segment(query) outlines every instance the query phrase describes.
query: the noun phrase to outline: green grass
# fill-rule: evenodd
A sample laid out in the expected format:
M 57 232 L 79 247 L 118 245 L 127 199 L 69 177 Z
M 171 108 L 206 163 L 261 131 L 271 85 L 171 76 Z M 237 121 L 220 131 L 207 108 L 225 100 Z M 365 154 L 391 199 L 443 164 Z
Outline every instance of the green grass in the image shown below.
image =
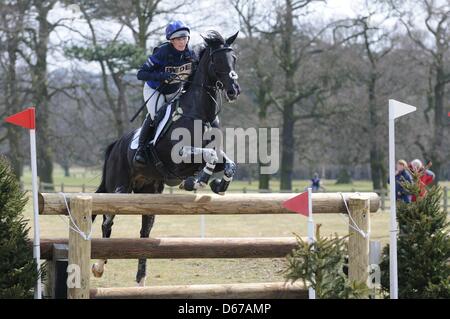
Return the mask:
M 189 284 L 284 281 L 281 271 L 285 268 L 284 259 L 166 259 L 168 260 L 148 260 L 148 270 L 147 285 Z M 205 217 L 205 237 L 264 237 L 301 235 L 306 236 L 307 229 L 306 218 L 299 215 L 236 215 L 210 216 Z M 151 233 L 151 237 L 200 237 L 200 216 L 157 216 Z M 91 287 L 108 287 L 135 286 L 134 278 L 137 268 L 137 260 L 109 260 L 103 278 L 98 279 L 91 276 Z M 98 171 L 85 171 L 81 169 L 71 169 L 75 177 L 64 177 L 61 169 L 55 169 L 55 183 L 78 185 L 85 184 L 93 188 L 97 186 L 100 176 Z M 59 216 L 40 216 L 41 237 L 68 237 L 67 217 Z M 135 238 L 139 237 L 141 217 L 117 215 L 111 237 L 122 237 Z M 323 235 L 337 234 L 342 235 L 348 234 L 348 223 L 342 215 L 315 215 L 315 222 L 323 225 L 321 231 Z M 389 239 L 389 215 L 386 211 L 371 215 L 371 239 L 387 243 Z M 324 181 L 328 191 L 371 191 L 371 183 L 367 181 L 358 181 L 348 185 L 335 185 L 333 181 Z M 246 181 L 232 181 L 231 191 L 241 191 L 245 187 L 249 190 L 257 190 L 257 180 L 250 184 Z M 31 198 L 24 212 L 32 228 L 32 207 Z M 93 225 L 93 237 L 101 237 L 100 217 Z M 308 181 L 294 181 L 294 187 L 301 191 L 308 185 Z M 27 170 L 23 180 L 25 184 L 30 183 L 30 175 Z M 278 190 L 278 181 L 272 181 L 273 191 Z M 73 191 L 80 192 L 79 187 Z M 449 186 L 449 181 L 443 184 Z

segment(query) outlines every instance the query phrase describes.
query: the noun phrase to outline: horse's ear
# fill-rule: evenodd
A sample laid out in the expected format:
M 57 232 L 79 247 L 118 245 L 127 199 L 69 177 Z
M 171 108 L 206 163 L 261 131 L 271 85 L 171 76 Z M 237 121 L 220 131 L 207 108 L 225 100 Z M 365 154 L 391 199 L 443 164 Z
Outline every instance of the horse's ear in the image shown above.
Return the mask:
M 226 41 L 227 46 L 228 45 L 230 45 L 234 42 L 238 35 L 239 31 L 237 32 L 233 35 L 229 37 Z

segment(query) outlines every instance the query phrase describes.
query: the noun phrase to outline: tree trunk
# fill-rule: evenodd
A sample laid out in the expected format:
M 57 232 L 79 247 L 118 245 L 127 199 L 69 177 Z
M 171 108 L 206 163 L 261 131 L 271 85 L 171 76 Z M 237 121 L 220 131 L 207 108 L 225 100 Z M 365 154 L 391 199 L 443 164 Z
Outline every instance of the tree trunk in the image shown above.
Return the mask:
M 21 140 L 22 135 L 21 133 L 22 129 L 16 127 L 8 126 L 7 133 L 9 144 L 9 148 L 10 146 L 8 157 L 10 161 L 12 170 L 18 181 L 23 174 L 23 166 L 24 164 L 23 159 L 23 155 L 21 151 L 23 144 Z
M 64 176 L 66 177 L 70 177 L 70 165 L 68 163 L 64 163 L 66 164 L 62 165 L 64 172 Z
M 267 114 L 267 110 L 268 104 L 266 96 L 266 91 L 263 83 L 258 89 L 257 104 L 259 107 L 258 117 L 259 121 L 259 127 L 268 129 Z M 268 165 L 263 163 L 267 161 L 262 161 L 258 155 L 259 177 L 259 186 L 258 186 L 260 190 L 266 190 L 270 189 L 270 184 L 271 174 L 261 174 L 261 168 Z M 267 150 L 269 150 L 269 146 L 271 142 L 270 138 L 271 138 L 270 132 L 268 132 L 267 137 Z M 258 151 L 260 150 L 261 146 L 258 144 Z M 259 144 L 259 138 L 258 141 Z
M 110 69 L 111 73 L 117 89 L 118 90 L 117 105 L 117 110 L 114 114 L 116 123 L 116 127 L 118 138 L 121 138 L 125 132 L 128 128 L 128 124 L 127 119 L 129 119 L 128 112 L 128 105 L 126 97 L 125 86 L 123 79 L 121 75 L 117 73 L 113 73 L 114 71 L 111 67 Z
M 429 151 L 429 157 L 432 162 L 432 169 L 436 176 L 434 183 L 437 184 L 440 179 L 442 163 L 444 162 L 443 154 L 442 150 L 444 149 L 443 142 L 445 135 L 443 122 L 446 117 L 444 106 L 445 86 L 444 80 L 445 76 L 444 68 L 443 64 L 438 64 L 436 75 L 436 84 L 434 88 L 434 127 L 432 140 L 431 147 L 432 147 Z
M 6 79 L 6 90 L 5 94 L 6 108 L 11 115 L 20 111 L 19 102 L 19 91 L 17 85 L 18 81 L 17 80 L 16 68 L 18 43 L 17 36 L 12 36 L 8 34 L 7 46 L 8 60 Z M 23 133 L 23 129 L 8 124 L 7 129 L 7 137 L 9 144 L 9 152 L 8 156 L 10 160 L 12 169 L 17 179 L 19 180 L 23 172 L 23 155 L 21 150 L 23 146 L 21 139 Z
M 47 84 L 47 58 L 49 34 L 49 24 L 47 20 L 48 13 L 51 9 L 54 3 L 44 7 L 41 2 L 37 0 L 36 5 L 38 12 L 37 21 L 39 22 L 38 33 L 38 38 L 35 43 L 36 64 L 32 68 L 32 76 L 33 98 L 36 108 L 36 121 L 38 126 L 37 133 L 37 157 L 38 174 L 41 182 L 53 184 L 53 157 L 50 138 L 49 117 L 50 116 L 49 107 L 50 102 Z
M 386 176 L 385 178 L 386 171 L 383 152 L 381 151 L 379 126 L 379 120 L 377 112 L 376 89 L 376 84 L 377 78 L 375 66 L 372 66 L 373 70 L 369 80 L 367 84 L 368 94 L 369 116 L 369 126 L 370 160 L 371 176 L 373 188 L 375 190 L 380 190 L 386 186 Z
M 286 0 L 286 11 L 284 23 L 282 29 L 283 45 L 282 43 L 283 56 L 282 67 L 285 74 L 285 83 L 286 93 L 283 105 L 282 151 L 281 162 L 280 190 L 292 190 L 292 175 L 293 169 L 295 141 L 294 136 L 294 105 L 290 102 L 295 93 L 295 89 L 292 85 L 296 69 L 294 67 L 293 63 L 292 40 L 294 31 L 293 14 L 293 6 L 292 1 Z
M 283 117 L 282 140 L 281 170 L 280 190 L 292 190 L 292 178 L 294 158 L 295 152 L 294 153 L 295 145 L 294 132 L 293 105 L 284 105 Z

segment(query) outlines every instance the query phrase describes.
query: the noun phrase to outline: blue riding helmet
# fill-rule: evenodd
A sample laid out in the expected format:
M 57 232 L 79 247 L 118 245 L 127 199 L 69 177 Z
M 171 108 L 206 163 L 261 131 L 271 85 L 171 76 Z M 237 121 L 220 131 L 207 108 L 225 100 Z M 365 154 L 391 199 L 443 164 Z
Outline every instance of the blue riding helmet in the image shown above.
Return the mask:
M 187 36 L 188 38 L 190 35 L 190 30 L 188 26 L 181 21 L 177 20 L 168 24 L 165 31 L 166 35 L 166 39 L 169 40 L 179 37 Z

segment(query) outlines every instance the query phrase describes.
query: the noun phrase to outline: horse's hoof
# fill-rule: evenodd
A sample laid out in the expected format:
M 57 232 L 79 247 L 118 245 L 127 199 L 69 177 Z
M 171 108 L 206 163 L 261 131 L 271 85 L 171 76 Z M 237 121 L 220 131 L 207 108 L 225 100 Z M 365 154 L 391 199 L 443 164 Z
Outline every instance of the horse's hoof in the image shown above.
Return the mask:
M 196 182 L 197 182 L 195 178 L 191 176 L 186 179 L 183 184 L 183 189 L 188 190 L 186 191 L 191 191 L 195 190 L 195 186 Z
M 92 265 L 92 272 L 94 276 L 94 277 L 98 278 L 102 277 L 102 276 L 104 272 L 104 270 L 99 270 L 99 268 L 97 264 L 98 263 L 96 263 Z
M 224 195 L 224 193 L 222 192 L 220 192 L 220 184 L 221 180 L 219 179 L 215 179 L 209 184 L 211 189 L 214 193 L 215 193 L 219 195 Z
M 137 286 L 140 287 L 145 287 L 146 285 L 146 277 L 144 277 L 140 279 L 138 283 L 137 281 Z

